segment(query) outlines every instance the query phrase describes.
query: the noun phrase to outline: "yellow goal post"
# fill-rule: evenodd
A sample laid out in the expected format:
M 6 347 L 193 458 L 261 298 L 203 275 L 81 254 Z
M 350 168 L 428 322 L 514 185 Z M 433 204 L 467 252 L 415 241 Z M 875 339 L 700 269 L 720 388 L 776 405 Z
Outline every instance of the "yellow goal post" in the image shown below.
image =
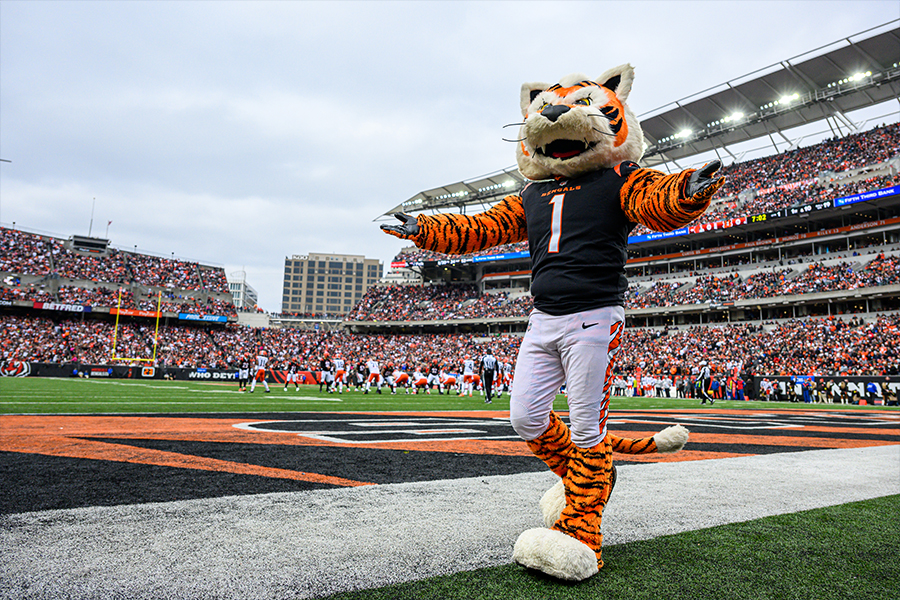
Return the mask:
M 158 343 L 159 322 L 161 314 L 161 291 L 158 291 L 153 351 L 152 358 L 126 357 L 118 357 L 116 351 L 119 323 L 119 319 L 121 311 L 122 291 L 121 286 L 118 291 L 118 298 L 113 339 L 111 360 L 116 361 L 144 362 L 155 363 L 156 359 Z

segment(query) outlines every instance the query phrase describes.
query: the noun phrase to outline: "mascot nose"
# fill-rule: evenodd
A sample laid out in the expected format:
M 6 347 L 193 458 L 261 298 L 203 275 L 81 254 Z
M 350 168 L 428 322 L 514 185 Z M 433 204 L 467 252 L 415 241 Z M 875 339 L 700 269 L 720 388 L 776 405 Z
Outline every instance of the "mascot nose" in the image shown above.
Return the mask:
M 569 107 L 562 105 L 551 105 L 541 111 L 540 114 L 545 117 L 552 122 L 554 122 L 562 115 L 569 111 Z

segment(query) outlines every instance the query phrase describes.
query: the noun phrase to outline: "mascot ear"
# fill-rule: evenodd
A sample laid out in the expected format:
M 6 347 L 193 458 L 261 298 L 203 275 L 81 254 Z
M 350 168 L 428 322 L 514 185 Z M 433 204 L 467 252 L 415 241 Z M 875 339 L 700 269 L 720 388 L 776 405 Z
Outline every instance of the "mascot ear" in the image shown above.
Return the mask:
M 551 84 L 545 83 L 526 83 L 522 85 L 520 95 L 520 105 L 523 116 L 527 116 L 528 109 L 535 97 L 540 93 L 550 87 Z
M 634 78 L 634 68 L 629 64 L 624 64 L 608 70 L 595 80 L 598 84 L 609 89 L 614 92 L 623 104 L 626 102 L 631 90 Z

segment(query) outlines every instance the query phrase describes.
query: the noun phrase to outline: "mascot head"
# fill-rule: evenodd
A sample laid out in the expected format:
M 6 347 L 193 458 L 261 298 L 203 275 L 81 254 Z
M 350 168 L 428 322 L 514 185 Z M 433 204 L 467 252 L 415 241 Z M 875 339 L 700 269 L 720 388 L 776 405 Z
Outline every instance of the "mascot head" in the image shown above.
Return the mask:
M 537 180 L 555 177 L 574 177 L 603 168 L 611 168 L 624 161 L 638 162 L 643 154 L 643 135 L 637 118 L 626 104 L 633 83 L 634 68 L 627 64 L 609 70 L 593 81 L 580 74 L 568 75 L 555 84 L 537 83 L 523 84 L 521 91 L 521 108 L 524 118 L 517 150 L 518 168 L 527 179 Z

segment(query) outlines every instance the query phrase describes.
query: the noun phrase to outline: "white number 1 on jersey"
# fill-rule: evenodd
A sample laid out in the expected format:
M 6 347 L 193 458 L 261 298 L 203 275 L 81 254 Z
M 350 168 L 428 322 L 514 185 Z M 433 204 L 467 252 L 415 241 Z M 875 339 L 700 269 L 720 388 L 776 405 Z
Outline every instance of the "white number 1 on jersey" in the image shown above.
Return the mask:
M 558 253 L 561 234 L 562 220 L 562 212 L 565 194 L 560 194 L 553 196 L 550 202 L 553 206 L 551 221 L 551 236 L 548 247 L 548 253 Z

